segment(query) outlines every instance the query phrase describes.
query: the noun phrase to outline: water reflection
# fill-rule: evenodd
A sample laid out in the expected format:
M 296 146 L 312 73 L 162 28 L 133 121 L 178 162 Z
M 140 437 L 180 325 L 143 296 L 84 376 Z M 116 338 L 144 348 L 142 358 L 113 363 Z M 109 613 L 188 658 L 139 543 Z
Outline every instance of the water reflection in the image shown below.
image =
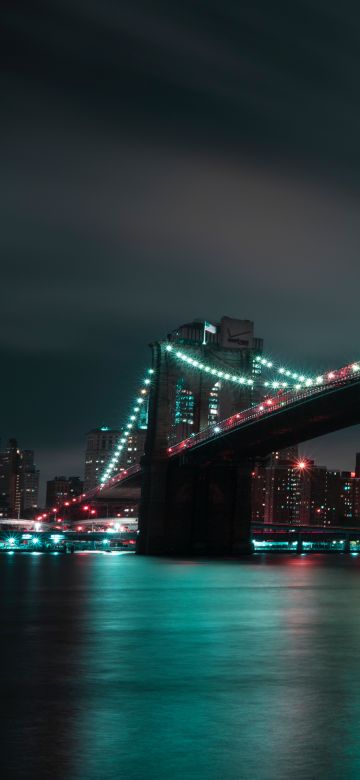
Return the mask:
M 181 778 L 213 780 L 277 780 L 281 778 L 358 778 L 360 755 L 357 737 L 360 700 L 358 669 L 360 657 L 360 560 L 349 556 L 258 557 L 246 562 L 163 561 L 124 556 L 0 557 L 0 583 L 4 599 L 3 626 L 5 633 L 2 668 L 6 670 L 6 693 L 2 706 L 8 756 L 15 777 L 64 778 L 71 780 L 124 777 L 129 780 Z

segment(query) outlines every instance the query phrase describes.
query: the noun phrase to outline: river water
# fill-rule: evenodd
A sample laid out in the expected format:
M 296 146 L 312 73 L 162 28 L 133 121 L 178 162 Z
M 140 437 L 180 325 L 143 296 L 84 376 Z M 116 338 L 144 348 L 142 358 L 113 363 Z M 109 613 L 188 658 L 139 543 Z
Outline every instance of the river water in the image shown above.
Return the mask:
M 4 778 L 23 778 L 80 780 L 205 780 L 360 779 L 360 557 L 260 555 L 244 562 L 172 561 L 137 557 L 133 555 L 4 555 L 0 556 L 1 618 L 1 757 Z

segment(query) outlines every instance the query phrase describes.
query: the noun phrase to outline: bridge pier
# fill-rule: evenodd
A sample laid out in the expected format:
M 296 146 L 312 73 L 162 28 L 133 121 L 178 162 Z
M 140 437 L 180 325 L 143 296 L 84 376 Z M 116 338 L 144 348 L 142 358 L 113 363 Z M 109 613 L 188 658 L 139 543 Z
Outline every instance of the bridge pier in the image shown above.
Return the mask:
M 139 522 L 138 553 L 152 555 L 208 555 L 217 557 L 250 554 L 253 550 L 251 539 L 251 485 L 253 462 L 249 459 L 238 462 L 220 462 L 207 465 L 188 462 L 186 458 L 174 460 L 148 457 L 143 458 L 143 484 Z

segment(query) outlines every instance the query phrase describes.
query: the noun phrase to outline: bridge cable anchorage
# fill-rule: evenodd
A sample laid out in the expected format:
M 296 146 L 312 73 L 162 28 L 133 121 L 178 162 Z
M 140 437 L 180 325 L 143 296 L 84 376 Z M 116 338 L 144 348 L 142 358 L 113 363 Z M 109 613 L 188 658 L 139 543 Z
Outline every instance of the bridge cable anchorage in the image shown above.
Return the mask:
M 119 466 L 119 462 L 124 453 L 128 438 L 132 435 L 132 430 L 138 421 L 144 403 L 148 402 L 148 396 L 154 373 L 154 369 L 149 368 L 143 380 L 143 386 L 139 390 L 129 415 L 121 437 L 117 444 L 100 480 L 100 487 L 108 482 L 114 472 Z
M 172 445 L 167 448 L 167 453 L 169 457 L 180 454 L 187 448 L 192 448 L 242 425 L 257 420 L 263 415 L 278 412 L 281 408 L 310 397 L 314 394 L 331 389 L 357 377 L 360 372 L 360 362 L 355 362 L 325 374 L 322 383 L 304 386 L 300 389 L 291 387 L 282 395 L 274 395 L 247 409 L 237 412 L 227 419 L 220 421 L 215 425 L 208 426 L 197 433 L 193 433 L 190 437 Z

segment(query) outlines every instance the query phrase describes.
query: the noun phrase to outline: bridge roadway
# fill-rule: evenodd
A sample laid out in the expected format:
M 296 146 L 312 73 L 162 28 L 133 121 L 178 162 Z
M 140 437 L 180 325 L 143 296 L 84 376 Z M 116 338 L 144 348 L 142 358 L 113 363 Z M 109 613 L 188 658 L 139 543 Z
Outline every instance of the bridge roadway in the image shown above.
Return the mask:
M 171 459 L 185 455 L 189 459 L 196 461 L 202 460 L 211 461 L 243 457 L 263 457 L 274 451 L 360 423 L 360 376 L 358 372 L 340 378 L 325 385 L 311 388 L 296 393 L 290 392 L 275 396 L 250 409 L 237 413 L 215 426 L 210 427 L 169 448 L 167 453 Z
M 216 425 L 205 429 L 183 441 L 168 448 L 167 455 L 172 461 L 185 456 L 188 461 L 209 461 L 238 459 L 242 457 L 264 457 L 273 451 L 287 447 L 360 423 L 360 374 L 356 373 L 331 382 L 321 387 L 314 387 L 296 393 L 290 392 L 275 396 L 253 408 L 237 413 Z M 120 487 L 134 490 L 133 497 L 139 496 L 136 489 L 141 487 L 141 466 L 137 464 L 115 475 L 103 485 L 86 494 L 82 500 L 109 498 L 116 498 Z

